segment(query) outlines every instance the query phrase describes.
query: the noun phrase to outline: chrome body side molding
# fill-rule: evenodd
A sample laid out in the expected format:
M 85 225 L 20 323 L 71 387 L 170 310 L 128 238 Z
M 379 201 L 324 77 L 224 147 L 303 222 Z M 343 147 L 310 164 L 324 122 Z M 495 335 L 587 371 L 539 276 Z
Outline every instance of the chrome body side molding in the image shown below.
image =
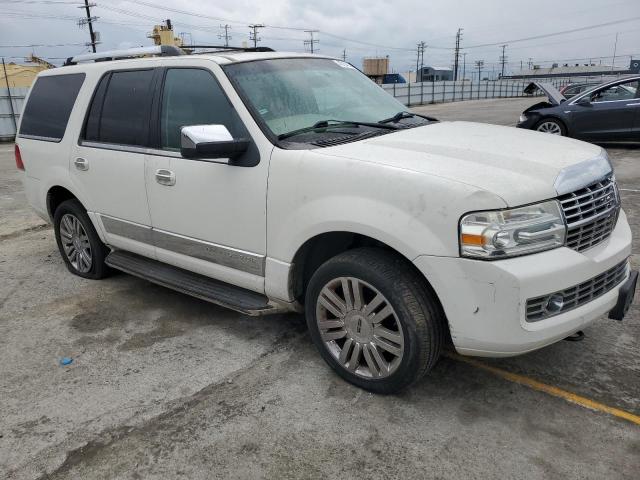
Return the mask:
M 105 230 L 109 234 L 121 236 L 166 250 L 214 263 L 258 276 L 264 277 L 265 271 L 265 256 L 177 234 L 129 222 L 104 215 L 99 215 Z

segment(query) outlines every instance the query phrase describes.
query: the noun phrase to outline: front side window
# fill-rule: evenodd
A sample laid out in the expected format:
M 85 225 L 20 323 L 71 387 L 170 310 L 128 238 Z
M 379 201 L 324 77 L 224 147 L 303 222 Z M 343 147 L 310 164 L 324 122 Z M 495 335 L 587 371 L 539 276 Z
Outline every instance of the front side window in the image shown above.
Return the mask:
M 134 146 L 146 146 L 149 138 L 150 111 L 153 92 L 153 69 L 130 71 L 116 71 L 104 77 L 99 84 L 90 109 L 85 132 L 85 139 L 91 141 Z
M 370 122 L 378 122 L 393 116 L 406 108 L 356 69 L 347 63 L 330 59 L 295 58 L 263 60 L 233 64 L 223 67 L 245 102 L 249 104 L 262 122 L 276 136 L 312 126 L 317 122 L 328 120 Z
M 640 82 L 637 80 L 611 86 L 592 94 L 592 102 L 616 101 L 621 100 L 629 100 L 634 99 L 637 95 Z
M 19 134 L 23 137 L 34 137 L 54 141 L 59 141 L 63 138 L 70 115 L 85 77 L 84 73 L 73 74 L 53 75 L 39 77 L 33 87 L 24 111 Z
M 209 71 L 191 68 L 176 68 L 167 70 L 162 96 L 162 104 L 160 122 L 160 128 L 161 148 L 171 150 L 179 150 L 181 141 L 181 130 L 183 126 L 216 124 L 225 126 L 234 138 L 243 137 L 244 130 L 237 114 L 216 80 Z

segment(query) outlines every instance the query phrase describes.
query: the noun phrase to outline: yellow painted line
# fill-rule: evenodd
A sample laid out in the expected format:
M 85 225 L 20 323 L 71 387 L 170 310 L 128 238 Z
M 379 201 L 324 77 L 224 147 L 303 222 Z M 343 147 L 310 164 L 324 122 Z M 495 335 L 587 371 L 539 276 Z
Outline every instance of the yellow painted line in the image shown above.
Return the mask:
M 443 356 L 462 362 L 491 373 L 501 378 L 562 399 L 589 409 L 609 414 L 626 420 L 640 426 L 640 416 L 620 409 L 609 406 L 554 386 L 543 383 L 525 376 L 494 367 L 472 358 L 463 356 L 452 352 L 446 352 Z

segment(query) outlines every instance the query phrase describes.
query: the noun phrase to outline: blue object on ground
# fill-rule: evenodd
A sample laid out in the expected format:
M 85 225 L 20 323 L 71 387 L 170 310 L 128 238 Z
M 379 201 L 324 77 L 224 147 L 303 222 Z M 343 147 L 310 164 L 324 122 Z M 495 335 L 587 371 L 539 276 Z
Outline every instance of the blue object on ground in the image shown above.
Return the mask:
M 73 362 L 73 358 L 69 357 L 62 357 L 59 362 L 61 366 L 64 366 L 69 365 Z

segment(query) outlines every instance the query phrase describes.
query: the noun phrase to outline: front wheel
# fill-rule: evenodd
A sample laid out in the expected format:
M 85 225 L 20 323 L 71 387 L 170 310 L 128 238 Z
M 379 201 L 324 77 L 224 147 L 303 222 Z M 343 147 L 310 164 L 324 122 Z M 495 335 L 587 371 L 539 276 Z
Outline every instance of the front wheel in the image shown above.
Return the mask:
M 548 119 L 543 119 L 535 126 L 535 130 L 543 133 L 547 133 L 555 135 L 566 136 L 566 129 L 564 125 L 558 120 L 550 118 L 546 118 Z
M 313 341 L 326 362 L 344 379 L 362 388 L 379 393 L 393 393 L 415 382 L 431 369 L 438 359 L 444 339 L 444 316 L 435 297 L 425 286 L 419 276 L 404 259 L 384 250 L 369 248 L 350 250 L 331 259 L 314 272 L 307 289 L 305 305 L 307 322 Z

